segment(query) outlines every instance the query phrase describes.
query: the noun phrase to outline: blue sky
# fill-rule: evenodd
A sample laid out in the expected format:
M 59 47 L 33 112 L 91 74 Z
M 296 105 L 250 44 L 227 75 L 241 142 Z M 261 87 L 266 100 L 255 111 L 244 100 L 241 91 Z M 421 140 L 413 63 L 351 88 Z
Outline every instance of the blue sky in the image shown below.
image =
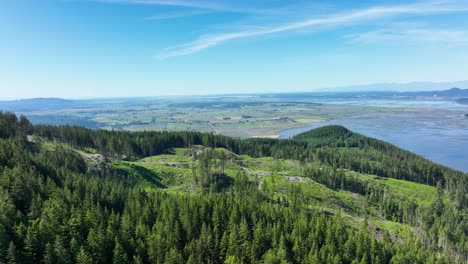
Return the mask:
M 321 2 L 293 0 L 227 1 L 153 0 L 1 0 L 0 8 L 0 98 L 58 97 L 71 98 L 235 93 L 312 91 L 316 89 L 375 83 L 424 81 L 429 82 L 459 81 L 468 79 L 468 1 L 326 1 Z

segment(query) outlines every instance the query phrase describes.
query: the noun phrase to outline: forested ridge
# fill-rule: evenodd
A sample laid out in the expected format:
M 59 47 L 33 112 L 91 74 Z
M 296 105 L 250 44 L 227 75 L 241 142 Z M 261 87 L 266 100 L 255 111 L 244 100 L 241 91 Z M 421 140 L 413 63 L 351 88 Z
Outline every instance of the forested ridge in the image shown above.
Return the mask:
M 82 127 L 31 125 L 27 119 L 10 113 L 0 113 L 0 262 L 7 263 L 468 263 L 468 176 L 424 159 L 387 143 L 359 135 L 339 126 L 329 126 L 304 133 L 289 140 L 261 139 L 234 139 L 224 136 L 194 132 L 133 132 L 87 129 Z M 174 179 L 167 179 L 181 162 L 167 163 L 154 171 L 143 171 L 138 162 L 159 155 L 187 159 L 187 174 Z M 296 176 L 252 174 L 253 164 L 266 164 L 279 173 L 291 164 Z M 94 167 L 85 154 L 91 151 L 110 158 Z M 186 178 L 191 192 L 169 191 L 167 186 L 180 184 Z M 391 183 L 416 188 L 395 193 Z M 339 202 L 331 205 L 321 195 L 326 192 Z M 393 225 L 409 230 L 399 237 L 394 231 Z M 414 197 L 425 187 L 430 199 Z M 184 150 L 188 155 L 179 157 L 172 153 L 175 148 Z M 388 228 L 375 227 L 376 223 L 384 223 Z M 149 184 L 140 184 L 145 178 Z

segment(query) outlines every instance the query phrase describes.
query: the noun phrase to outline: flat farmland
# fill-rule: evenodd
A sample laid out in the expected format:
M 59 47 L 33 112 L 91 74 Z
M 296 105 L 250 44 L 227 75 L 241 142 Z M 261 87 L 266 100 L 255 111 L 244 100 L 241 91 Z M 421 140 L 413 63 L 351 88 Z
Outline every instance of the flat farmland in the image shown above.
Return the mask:
M 241 138 L 252 137 L 277 137 L 279 132 L 286 129 L 305 127 L 310 123 L 327 121 L 357 115 L 376 113 L 391 113 L 408 111 L 404 108 L 393 108 L 336 104 L 323 104 L 318 100 L 289 100 L 282 98 L 264 98 L 250 97 L 244 98 L 230 97 L 208 98 L 201 97 L 197 99 L 159 99 L 125 99 L 113 100 L 109 99 L 97 100 L 84 100 L 74 101 L 73 107 L 56 109 L 23 112 L 35 123 L 60 124 L 68 124 L 81 125 L 92 128 L 138 131 L 147 130 L 190 130 L 220 134 Z

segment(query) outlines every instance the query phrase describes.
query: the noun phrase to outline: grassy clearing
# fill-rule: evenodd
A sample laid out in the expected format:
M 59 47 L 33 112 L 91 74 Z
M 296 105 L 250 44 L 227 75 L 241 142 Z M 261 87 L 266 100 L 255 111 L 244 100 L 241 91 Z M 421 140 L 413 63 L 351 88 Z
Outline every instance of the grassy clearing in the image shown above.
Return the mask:
M 163 189 L 168 187 L 164 183 L 163 179 L 161 175 L 155 171 L 129 162 L 122 162 L 118 164 L 111 164 L 111 168 L 115 170 L 116 175 L 120 177 L 127 177 L 133 184 L 138 185 L 142 188 L 146 190 L 151 190 L 163 188 Z
M 216 152 L 225 152 L 229 158 L 224 169 L 225 174 L 233 179 L 241 171 L 253 183 L 274 201 L 285 202 L 292 206 L 298 201 L 306 201 L 304 205 L 311 209 L 317 209 L 329 214 L 339 214 L 353 226 L 358 227 L 365 221 L 369 221 L 370 225 L 375 227 L 373 232 L 388 232 L 396 241 L 409 239 L 415 231 L 412 227 L 383 219 L 380 209 L 369 205 L 365 196 L 347 191 L 331 189 L 304 176 L 298 161 L 276 159 L 269 157 L 255 158 L 244 155 L 237 155 L 225 149 L 217 148 Z M 196 162 L 193 157 L 194 152 L 202 150 L 203 146 L 197 146 L 193 149 L 177 148 L 169 150 L 164 154 L 133 161 L 111 161 L 107 164 L 115 171 L 116 177 L 126 177 L 129 181 L 147 191 L 161 191 L 189 195 L 195 195 L 199 192 L 195 186 Z M 371 175 L 365 175 L 348 171 L 347 175 L 384 185 L 392 191 L 408 199 L 412 199 L 422 206 L 428 206 L 432 200 L 436 191 L 434 187 L 393 179 L 382 178 Z M 88 158 L 98 154 L 92 148 L 85 151 L 79 151 L 87 160 L 90 166 L 93 160 Z M 52 149 L 58 145 L 52 142 L 45 142 L 44 146 L 48 149 Z M 213 170 L 220 171 L 220 168 L 215 166 Z
M 433 200 L 436 194 L 436 188 L 434 187 L 417 183 L 400 180 L 388 178 L 375 177 L 377 181 L 381 182 L 399 194 L 409 199 L 413 199 L 420 205 L 425 206 L 429 206 Z
M 409 240 L 414 233 L 414 228 L 410 227 L 410 226 L 391 221 L 380 220 L 378 219 L 373 219 L 372 221 L 379 229 L 384 230 L 389 232 L 393 239 L 402 242 L 400 241 L 405 241 Z

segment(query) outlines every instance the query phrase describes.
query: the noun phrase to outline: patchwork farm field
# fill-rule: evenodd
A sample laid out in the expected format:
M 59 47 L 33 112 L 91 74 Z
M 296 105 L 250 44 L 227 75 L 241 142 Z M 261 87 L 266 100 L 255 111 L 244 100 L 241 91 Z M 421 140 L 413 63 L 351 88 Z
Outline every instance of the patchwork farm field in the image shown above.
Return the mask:
M 357 115 L 373 113 L 398 113 L 408 110 L 403 108 L 389 108 L 383 107 L 322 104 L 315 99 L 267 98 L 249 97 L 245 98 L 229 97 L 219 98 L 201 98 L 189 101 L 179 98 L 164 99 L 160 98 L 145 99 L 97 100 L 81 100 L 56 108 L 21 111 L 34 123 L 57 124 L 72 124 L 95 128 L 136 131 L 149 130 L 167 130 L 174 131 L 193 130 L 243 138 L 252 137 L 277 137 L 279 132 L 286 129 L 304 127 L 311 123 L 317 123 Z
M 412 96 L 402 97 L 384 93 L 376 95 L 372 93 L 364 94 L 307 94 L 222 95 L 216 96 L 131 98 L 80 100 L 67 100 L 51 98 L 6 102 L 0 102 L 0 109 L 24 114 L 35 124 L 69 124 L 83 126 L 94 129 L 101 129 L 135 131 L 198 131 L 224 135 L 237 138 L 288 138 L 312 128 L 333 124 L 342 125 L 364 135 L 387 141 L 449 167 L 468 172 L 466 160 L 468 156 L 468 137 L 466 133 L 468 128 L 467 107 L 451 98 L 418 97 Z

